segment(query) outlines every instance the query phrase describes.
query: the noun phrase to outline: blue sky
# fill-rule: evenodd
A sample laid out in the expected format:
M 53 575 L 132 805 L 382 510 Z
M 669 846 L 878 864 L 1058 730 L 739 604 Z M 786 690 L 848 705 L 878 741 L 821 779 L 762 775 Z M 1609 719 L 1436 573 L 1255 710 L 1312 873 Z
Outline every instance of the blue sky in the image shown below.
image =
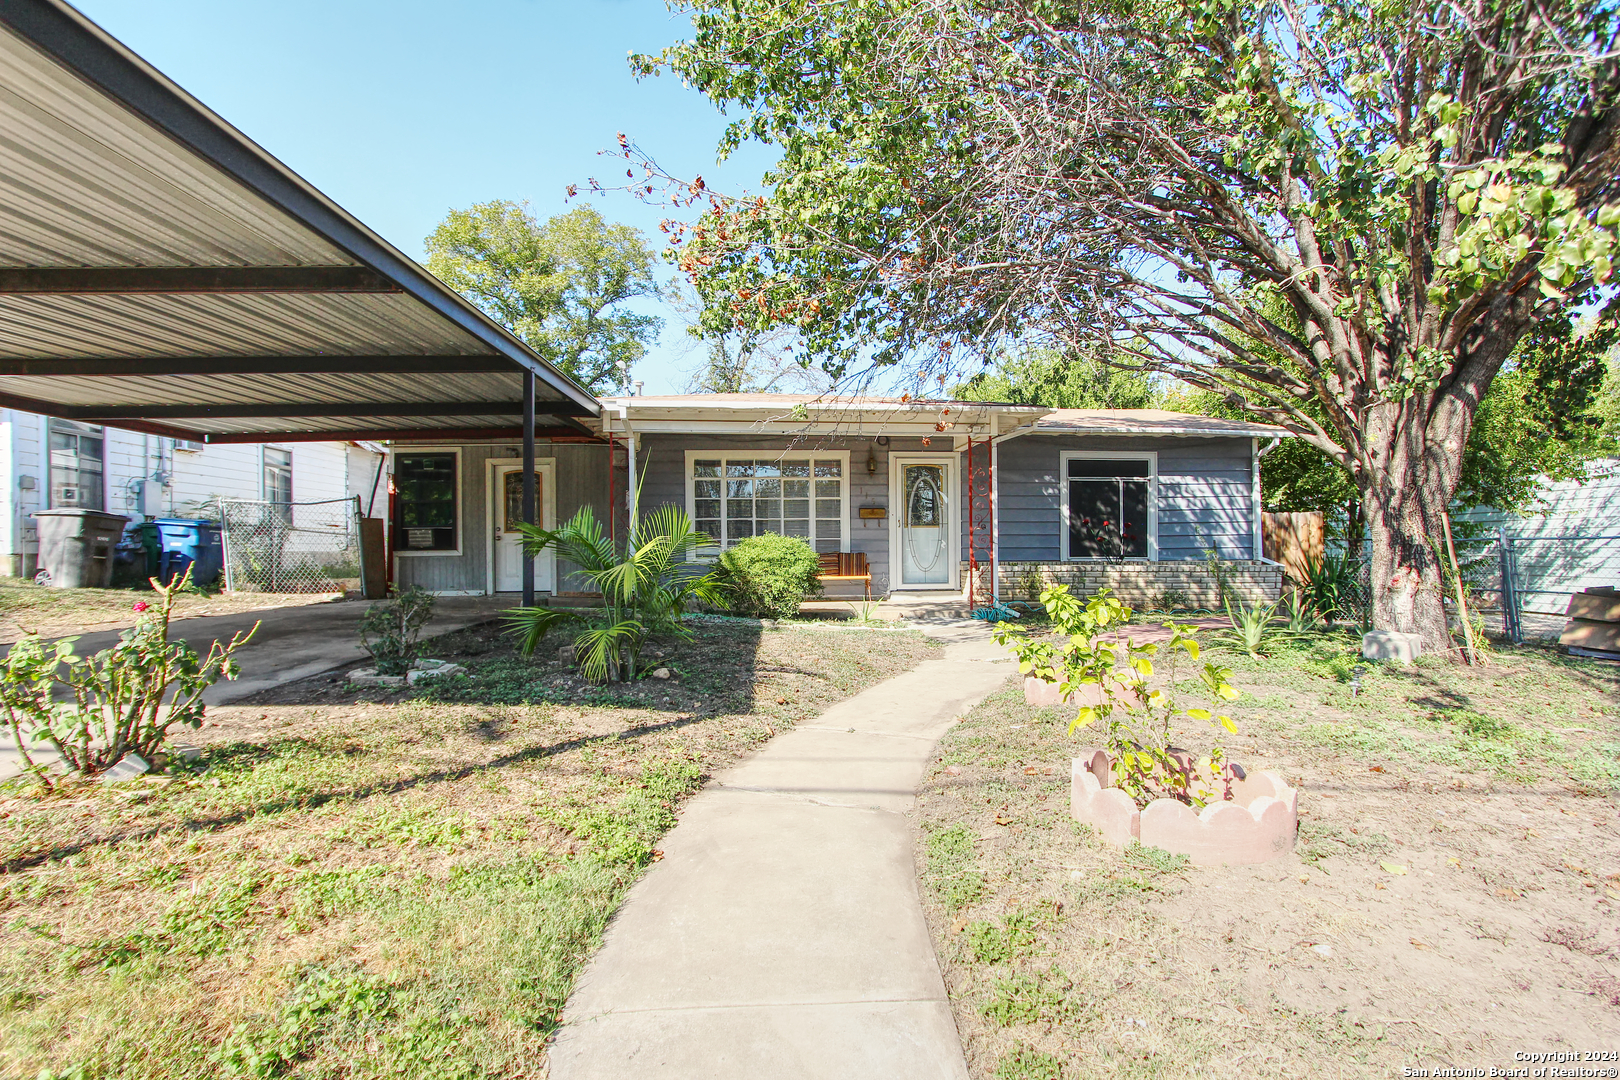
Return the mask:
M 566 210 L 565 186 L 616 173 L 610 162 L 596 155 L 623 130 L 679 176 L 699 173 L 729 189 L 754 188 L 771 156 L 764 148 L 747 147 L 723 168 L 716 168 L 714 147 L 725 120 L 705 98 L 668 76 L 636 82 L 625 61 L 628 51 L 655 51 L 687 35 L 689 24 L 656 0 L 459 0 L 455 4 L 366 0 L 282 0 L 249 4 L 231 0 L 78 0 L 82 11 L 410 256 L 422 259 L 422 240 L 449 209 L 495 198 L 528 200 L 541 218 Z M 684 389 L 687 371 L 698 362 L 676 316 L 667 317 L 662 341 L 637 372 L 649 393 Z M 655 238 L 663 212 L 615 192 L 595 202 L 606 217 L 638 226 Z

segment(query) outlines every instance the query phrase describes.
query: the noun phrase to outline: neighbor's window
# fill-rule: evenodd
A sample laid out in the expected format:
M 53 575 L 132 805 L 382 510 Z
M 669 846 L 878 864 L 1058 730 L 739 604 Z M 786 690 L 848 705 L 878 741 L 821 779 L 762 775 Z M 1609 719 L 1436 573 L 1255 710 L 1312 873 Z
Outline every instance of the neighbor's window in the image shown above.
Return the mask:
M 1153 466 L 1148 459 L 1075 457 L 1066 459 L 1069 559 L 1106 558 L 1147 558 L 1149 554 L 1150 506 Z
M 50 420 L 50 456 L 49 465 L 50 507 L 104 510 L 104 444 L 102 428 L 55 419 Z
M 712 538 L 712 544 L 699 554 L 712 555 L 746 537 L 770 533 L 803 538 L 818 552 L 845 551 L 846 529 L 847 482 L 844 459 L 811 456 L 772 458 L 713 456 L 691 457 L 691 514 L 696 530 Z
M 396 455 L 393 480 L 397 490 L 393 548 L 403 551 L 454 551 L 457 547 L 457 456 L 453 453 L 415 453 Z
M 266 500 L 273 503 L 288 504 L 292 503 L 292 454 L 290 450 L 265 447 L 263 451 L 263 486 Z

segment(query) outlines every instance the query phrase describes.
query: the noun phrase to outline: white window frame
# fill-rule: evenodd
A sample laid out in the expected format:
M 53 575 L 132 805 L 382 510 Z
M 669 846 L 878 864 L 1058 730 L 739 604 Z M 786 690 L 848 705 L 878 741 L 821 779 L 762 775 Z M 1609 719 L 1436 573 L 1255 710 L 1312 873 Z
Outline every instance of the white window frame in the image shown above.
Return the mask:
M 1120 561 L 1096 556 L 1075 557 L 1069 550 L 1071 533 L 1070 520 L 1070 479 L 1068 475 L 1068 462 L 1077 459 L 1139 460 L 1147 462 L 1150 469 L 1148 497 L 1148 552 L 1145 560 L 1139 557 L 1128 557 L 1123 561 L 1142 562 L 1159 562 L 1158 512 L 1159 490 L 1158 456 L 1156 451 L 1088 451 L 1061 451 L 1059 457 L 1060 515 L 1060 550 L 1063 561 L 1080 562 L 1103 561 Z
M 462 555 L 466 540 L 467 526 L 466 509 L 469 497 L 468 489 L 471 485 L 464 483 L 462 448 L 458 446 L 411 445 L 404 447 L 394 447 L 390 455 L 388 472 L 391 481 L 396 471 L 397 458 L 402 455 L 410 456 L 424 454 L 453 454 L 456 462 L 457 496 L 456 547 L 452 550 L 425 550 L 393 549 L 394 535 L 393 505 L 390 501 L 387 519 L 389 532 L 388 541 L 392 556 L 411 558 L 458 557 Z M 476 590 L 460 593 L 467 595 L 477 595 Z
M 728 460 L 767 460 L 779 462 L 786 459 L 837 460 L 841 463 L 840 532 L 838 552 L 848 552 L 851 539 L 849 518 L 852 481 L 849 450 L 828 450 L 771 448 L 763 449 L 734 448 L 707 450 L 686 450 L 684 461 L 686 511 L 695 524 L 695 478 L 693 474 L 695 460 L 717 458 L 724 462 Z M 690 553 L 689 561 L 711 562 L 718 557 L 718 553 L 706 549 Z M 816 516 L 812 505 L 811 527 L 813 533 Z M 816 537 L 812 535 L 808 540 L 814 548 Z M 724 478 L 724 464 L 722 464 L 722 482 Z M 812 488 L 812 503 L 816 497 Z

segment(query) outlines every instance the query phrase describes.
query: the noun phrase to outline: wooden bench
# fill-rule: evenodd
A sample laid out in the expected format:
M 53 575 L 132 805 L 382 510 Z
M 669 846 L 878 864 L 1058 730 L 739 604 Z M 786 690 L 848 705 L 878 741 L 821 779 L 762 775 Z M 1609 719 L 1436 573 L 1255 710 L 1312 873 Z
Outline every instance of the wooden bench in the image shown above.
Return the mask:
M 860 581 L 863 585 L 863 595 L 865 599 L 871 599 L 871 576 L 866 554 L 862 552 L 846 553 L 831 552 L 819 554 L 819 576 L 822 581 Z

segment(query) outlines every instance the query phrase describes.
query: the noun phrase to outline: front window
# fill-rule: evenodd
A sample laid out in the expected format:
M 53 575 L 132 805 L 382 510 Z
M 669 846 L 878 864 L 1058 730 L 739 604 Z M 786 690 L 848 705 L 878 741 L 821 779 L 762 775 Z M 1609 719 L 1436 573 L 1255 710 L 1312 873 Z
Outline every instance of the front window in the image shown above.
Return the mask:
M 1076 457 L 1067 460 L 1066 477 L 1068 500 L 1068 542 L 1070 559 L 1112 558 L 1148 559 L 1153 465 L 1149 459 Z
M 774 458 L 705 455 L 691 457 L 691 514 L 696 530 L 709 536 L 713 542 L 701 553 L 711 555 L 747 537 L 769 533 L 802 538 L 820 553 L 845 550 L 847 488 L 845 460 L 811 455 Z
M 455 453 L 440 453 L 397 454 L 394 472 L 395 497 L 394 549 L 404 551 L 453 551 L 457 549 L 457 458 Z
M 101 428 L 52 419 L 50 425 L 50 507 L 104 510 L 104 442 Z

